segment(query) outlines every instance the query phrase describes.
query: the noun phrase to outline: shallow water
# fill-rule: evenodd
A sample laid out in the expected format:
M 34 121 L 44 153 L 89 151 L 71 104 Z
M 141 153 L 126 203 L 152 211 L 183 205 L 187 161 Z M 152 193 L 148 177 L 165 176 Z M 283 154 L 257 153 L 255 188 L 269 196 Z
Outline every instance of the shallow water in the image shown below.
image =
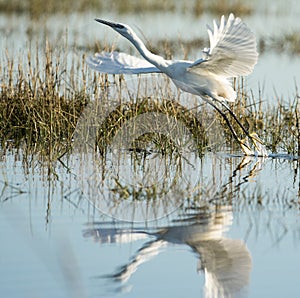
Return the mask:
M 1 34 L 0 45 L 0 57 L 5 60 L 6 54 L 17 61 L 23 55 L 24 49 L 31 48 L 33 58 L 36 44 L 43 48 L 46 39 L 55 44 L 57 48 L 63 48 L 67 43 L 70 60 L 76 57 L 81 60 L 81 54 L 90 55 L 95 54 L 86 47 L 94 45 L 97 40 L 103 46 L 109 44 L 127 53 L 138 55 L 127 40 L 121 37 L 111 29 L 99 24 L 94 21 L 95 17 L 126 23 L 132 26 L 144 40 L 149 41 L 154 44 L 158 40 L 178 40 L 178 47 L 174 58 L 181 59 L 185 55 L 179 40 L 189 41 L 199 37 L 208 39 L 206 25 L 211 25 L 213 19 L 218 19 L 218 16 L 204 13 L 199 18 L 179 11 L 148 13 L 135 14 L 131 13 L 120 15 L 112 11 L 77 13 L 70 15 L 55 14 L 40 21 L 32 21 L 28 15 L 10 15 L 0 14 L 0 30 Z M 289 52 L 288 45 L 278 49 L 272 48 L 260 54 L 258 63 L 253 72 L 247 79 L 247 89 L 253 91 L 257 99 L 261 93 L 263 102 L 272 103 L 282 98 L 287 101 L 295 96 L 296 88 L 300 81 L 299 69 L 300 65 L 300 56 Z M 300 3 L 294 0 L 284 1 L 279 0 L 274 3 L 274 1 L 252 1 L 253 13 L 249 16 L 242 16 L 243 20 L 247 23 L 256 36 L 257 40 L 269 42 L 287 34 L 296 33 L 300 31 L 300 25 L 298 21 L 300 13 Z M 201 49 L 191 51 L 188 60 L 199 59 Z
M 284 152 L 264 158 L 252 157 L 244 158 L 241 154 L 225 147 L 214 153 L 199 154 L 193 150 L 184 150 L 171 158 L 155 151 L 143 152 L 137 156 L 116 140 L 110 147 L 105 160 L 95 153 L 75 150 L 54 163 L 48 162 L 45 156 L 25 154 L 21 149 L 1 150 L 0 163 L 0 297 L 154 297 L 241 297 L 299 297 L 298 282 L 300 271 L 299 251 L 300 243 L 299 199 L 300 195 L 300 170 L 299 159 Z M 28 47 L 28 36 L 32 35 L 32 46 L 37 41 L 43 45 L 45 36 L 54 42 L 68 34 L 70 54 L 81 59 L 81 54 L 87 54 L 83 47 L 98 40 L 117 43 L 123 51 L 129 52 L 129 44 L 107 29 L 94 23 L 93 18 L 102 16 L 97 12 L 90 12 L 83 15 L 62 16 L 56 15 L 45 20 L 45 26 L 29 20 L 28 16 L 0 15 L 0 62 L 5 61 L 4 48 L 17 59 Z M 295 84 L 299 84 L 300 64 L 299 56 L 271 51 L 262 54 L 253 74 L 246 79 L 247 88 L 253 90 L 256 99 L 260 91 L 265 102 L 277 104 L 277 99 L 282 98 L 283 102 L 295 97 Z M 180 38 L 188 34 L 190 39 L 206 35 L 205 24 L 210 23 L 215 16 L 203 14 L 200 19 L 176 13 L 163 13 L 119 16 L 114 13 L 105 13 L 105 18 L 123 21 L 143 29 L 145 36 L 151 40 L 166 38 Z M 255 1 L 259 4 L 252 15 L 244 18 L 259 38 L 280 35 L 299 30 L 300 2 L 294 1 Z M 136 81 L 126 77 L 128 88 L 135 91 Z M 190 137 L 187 133 L 185 138 L 174 139 L 180 145 Z M 215 127 L 210 129 L 219 143 L 220 138 Z M 181 103 L 191 102 L 190 98 L 181 95 Z M 194 99 L 192 105 L 199 105 L 198 101 Z
M 98 209 L 99 202 L 105 199 L 102 195 L 113 196 L 112 190 L 108 187 L 95 196 L 94 185 L 80 178 L 82 160 L 86 161 L 88 156 L 71 155 L 64 160 L 72 168 L 67 168 L 59 163 L 53 169 L 57 178 L 48 175 L 48 168 L 34 157 L 12 151 L 2 158 L 0 166 L 1 172 L 0 222 L 1 248 L 1 279 L 0 294 L 4 297 L 68 297 L 105 297 L 119 293 L 123 296 L 134 297 L 172 296 L 179 297 L 186 295 L 193 297 L 227 297 L 242 294 L 248 297 L 296 297 L 298 292 L 300 232 L 299 211 L 299 163 L 285 158 L 245 158 L 236 156 L 210 153 L 201 158 L 195 156 L 190 161 L 198 168 L 197 185 L 192 192 L 184 186 L 180 188 L 182 203 L 175 208 L 169 201 L 164 207 L 167 217 L 160 216 L 157 220 L 140 219 L 135 222 L 121 222 L 111 216 L 117 216 L 113 209 Z M 128 216 L 128 210 L 140 214 L 144 205 L 128 204 L 124 217 Z M 99 175 L 105 168 L 96 166 Z

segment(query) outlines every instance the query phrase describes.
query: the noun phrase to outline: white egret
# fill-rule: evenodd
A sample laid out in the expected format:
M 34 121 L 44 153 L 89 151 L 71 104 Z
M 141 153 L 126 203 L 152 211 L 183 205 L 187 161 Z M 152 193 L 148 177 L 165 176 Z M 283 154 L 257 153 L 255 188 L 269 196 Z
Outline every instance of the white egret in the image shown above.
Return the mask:
M 95 19 L 96 21 L 109 26 L 130 41 L 139 52 L 144 59 L 139 58 L 123 53 L 116 52 L 106 53 L 98 53 L 94 56 L 87 59 L 89 66 L 99 72 L 110 74 L 121 74 L 164 73 L 172 79 L 176 86 L 182 90 L 199 96 L 211 105 L 222 115 L 232 132 L 234 137 L 240 144 L 243 150 L 246 155 L 254 155 L 254 151 L 249 146 L 247 140 L 240 140 L 225 114 L 215 103 L 218 103 L 225 107 L 245 133 L 252 141 L 257 151 L 257 155 L 266 155 L 264 147 L 261 140 L 254 134 L 249 134 L 225 102 L 233 102 L 237 95 L 231 84 L 230 79 L 235 77 L 248 75 L 252 72 L 258 58 L 255 36 L 240 18 L 235 18 L 232 13 L 227 20 L 222 16 L 219 27 L 214 20 L 214 24 L 213 29 L 208 28 L 208 33 L 210 41 L 210 48 L 204 48 L 202 52 L 202 57 L 196 61 L 176 60 L 167 60 L 160 56 L 151 53 L 146 47 L 142 41 L 128 25 L 120 23 L 115 23 L 99 19 Z

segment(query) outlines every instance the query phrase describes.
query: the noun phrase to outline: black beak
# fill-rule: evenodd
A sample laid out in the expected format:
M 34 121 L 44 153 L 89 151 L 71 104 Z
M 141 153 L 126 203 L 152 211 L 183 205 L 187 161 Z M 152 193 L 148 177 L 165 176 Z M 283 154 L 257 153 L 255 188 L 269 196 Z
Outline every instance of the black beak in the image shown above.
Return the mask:
M 107 25 L 113 28 L 114 29 L 122 29 L 125 27 L 121 24 L 111 22 L 96 18 L 95 21 L 96 21 L 105 25 Z

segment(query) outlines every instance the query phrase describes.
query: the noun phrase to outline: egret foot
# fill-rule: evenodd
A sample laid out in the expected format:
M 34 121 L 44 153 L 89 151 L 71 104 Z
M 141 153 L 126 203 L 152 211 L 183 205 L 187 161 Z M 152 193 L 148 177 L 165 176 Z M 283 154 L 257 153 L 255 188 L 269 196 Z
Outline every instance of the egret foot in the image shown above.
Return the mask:
M 268 156 L 267 150 L 266 149 L 262 141 L 255 132 L 254 133 L 250 133 L 249 136 L 242 140 L 238 139 L 238 141 L 245 155 L 250 156 L 260 156 L 264 157 Z M 249 139 L 251 140 L 255 148 L 253 151 L 249 144 Z
M 255 148 L 258 156 L 260 156 L 264 157 L 268 156 L 268 154 L 263 142 L 258 136 L 257 133 L 253 132 L 254 133 L 250 133 L 250 137 L 252 142 L 253 142 Z
M 254 156 L 255 154 L 253 150 L 251 148 L 249 144 L 248 138 L 246 138 L 242 140 L 238 139 L 238 141 L 243 151 L 246 156 Z

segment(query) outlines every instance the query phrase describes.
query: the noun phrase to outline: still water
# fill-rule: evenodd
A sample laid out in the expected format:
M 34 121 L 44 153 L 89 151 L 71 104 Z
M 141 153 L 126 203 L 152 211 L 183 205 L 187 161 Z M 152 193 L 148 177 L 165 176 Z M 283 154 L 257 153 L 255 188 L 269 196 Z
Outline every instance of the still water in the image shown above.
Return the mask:
M 108 45 L 134 55 L 139 55 L 133 48 L 128 41 L 112 30 L 95 22 L 94 18 L 101 18 L 117 22 L 129 24 L 145 42 L 149 42 L 154 48 L 158 40 L 176 41 L 175 59 L 184 59 L 184 52 L 181 41 L 191 41 L 201 38 L 208 42 L 204 45 L 209 47 L 206 26 L 211 26 L 214 19 L 219 21 L 220 15 L 205 13 L 198 17 L 192 15 L 175 12 L 144 12 L 137 14 L 130 13 L 120 15 L 112 9 L 108 11 L 91 11 L 83 14 L 75 13 L 68 15 L 55 14 L 44 19 L 40 22 L 31 20 L 27 15 L 11 15 L 0 14 L 0 61 L 6 64 L 6 54 L 16 61 L 23 56 L 25 49 L 31 48 L 32 57 L 37 43 L 41 48 L 47 40 L 59 48 L 68 44 L 67 54 L 72 60 L 75 56 L 80 60 L 82 55 L 93 55 L 94 44 L 98 42 L 103 49 Z M 262 101 L 276 105 L 278 97 L 283 97 L 286 101 L 295 96 L 296 88 L 300 81 L 300 56 L 289 52 L 290 44 L 284 41 L 284 37 L 290 34 L 298 34 L 300 30 L 299 16 L 300 12 L 299 2 L 294 0 L 260 1 L 256 0 L 250 5 L 253 9 L 253 13 L 248 16 L 241 16 L 254 33 L 259 44 L 262 40 L 267 45 L 275 40 L 275 47 L 263 51 L 259 49 L 259 59 L 253 73 L 247 79 L 247 87 L 253 91 L 256 98 L 262 95 Z M 199 59 L 202 49 L 194 49 L 189 53 L 188 60 Z M 280 41 L 281 36 L 284 45 L 276 47 L 276 42 Z M 165 56 L 163 51 L 159 54 Z
M 1 238 L 0 297 L 107 297 L 117 295 L 128 297 L 238 297 L 242 296 L 249 297 L 298 297 L 300 233 L 299 208 L 299 164 L 288 157 L 272 159 L 251 158 L 247 159 L 237 156 L 209 153 L 203 157 L 188 156 L 198 172 L 193 191 L 179 184 L 177 190 L 180 195 L 181 204 L 174 207 L 171 202 L 167 202 L 157 220 L 148 220 L 143 204 L 134 205 L 129 203 L 124 208 L 124 222 L 113 218 L 117 205 L 99 209 L 96 205 L 113 189 L 103 184 L 104 191 L 96 193 L 92 190 L 97 183 L 82 181 L 82 158 L 75 154 L 66 157 L 63 164 L 58 162 L 52 169 L 56 175 L 48 173 L 49 166 L 43 164 L 34 156 L 26 156 L 13 150 L 2 157 L 0 165 L 1 196 L 0 201 L 0 232 Z M 145 215 L 133 222 L 126 221 L 130 207 L 132 214 Z M 105 169 L 96 164 L 92 167 L 100 173 Z M 84 155 L 85 168 L 87 159 Z
M 243 158 L 240 153 L 223 150 L 201 156 L 192 151 L 186 152 L 178 159 L 169 159 L 153 152 L 136 160 L 129 150 L 111 151 L 104 161 L 90 152 L 72 152 L 53 164 L 39 156 L 26 154 L 20 149 L 13 148 L 0 154 L 0 297 L 241 297 L 298 297 L 300 269 L 300 232 L 299 199 L 300 194 L 299 161 L 284 154 L 263 158 Z M 76 45 L 70 54 L 81 59 L 85 44 L 91 44 L 105 35 L 104 42 L 119 44 L 124 51 L 130 48 L 128 44 L 94 22 L 93 17 L 103 17 L 95 11 L 84 15 L 63 17 L 56 15 L 47 19 L 44 25 L 48 29 L 40 31 L 38 23 L 31 23 L 27 16 L 0 15 L 1 37 L 1 63 L 5 61 L 4 49 L 17 58 L 28 45 L 28 32 L 32 32 L 37 40 L 46 33 L 52 42 L 63 36 L 67 28 L 70 41 Z M 300 57 L 274 51 L 262 54 L 253 74 L 247 80 L 247 88 L 253 90 L 256 98 L 262 90 L 262 99 L 276 104 L 278 97 L 288 100 L 295 97 L 295 85 L 299 84 Z M 180 38 L 188 31 L 187 40 L 206 35 L 205 24 L 210 23 L 215 16 L 205 14 L 199 19 L 171 13 L 119 16 L 111 12 L 106 14 L 107 19 L 123 21 L 143 29 L 145 36 L 151 40 L 166 38 Z M 246 20 L 258 38 L 277 36 L 299 31 L 300 8 L 298 1 L 257 2 L 257 9 Z M 145 200 L 148 194 L 151 200 Z

